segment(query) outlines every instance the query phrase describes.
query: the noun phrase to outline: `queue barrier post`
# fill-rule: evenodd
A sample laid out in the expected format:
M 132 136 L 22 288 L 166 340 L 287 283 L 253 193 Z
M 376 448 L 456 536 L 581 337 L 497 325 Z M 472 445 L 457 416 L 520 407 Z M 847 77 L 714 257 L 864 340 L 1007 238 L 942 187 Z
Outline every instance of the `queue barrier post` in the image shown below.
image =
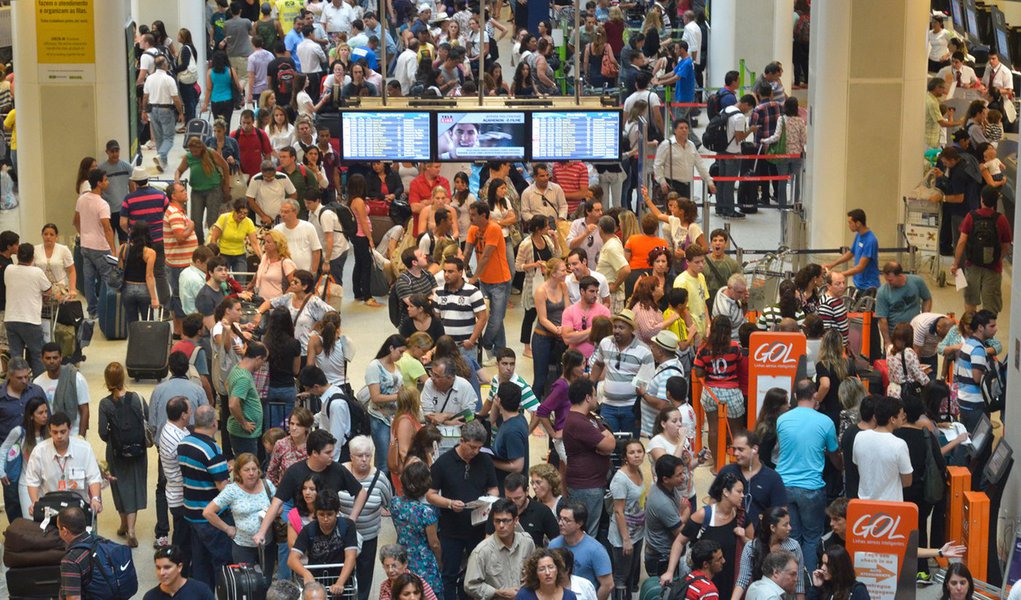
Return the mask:
M 990 498 L 983 492 L 965 491 L 964 496 L 964 506 L 962 523 L 963 531 L 962 542 L 968 550 L 963 561 L 973 573 L 986 574 L 988 565 L 988 545 L 990 521 Z
M 700 452 L 704 446 L 702 433 L 706 423 L 706 416 L 700 400 L 703 384 L 701 378 L 696 375 L 692 374 L 692 383 L 691 388 L 692 398 L 692 404 L 695 410 L 696 423 L 695 450 L 696 453 Z
M 971 472 L 967 467 L 959 466 L 951 466 L 947 469 L 949 474 L 946 495 L 947 500 L 946 505 L 947 509 L 946 520 L 946 540 L 964 540 L 963 526 L 965 493 L 971 490 Z M 938 518 L 937 514 L 932 518 Z
M 730 435 L 726 404 L 720 402 L 715 393 L 708 387 L 704 387 L 704 391 L 709 395 L 717 407 L 717 441 L 716 448 L 711 449 L 714 455 L 714 459 L 717 471 L 727 464 L 727 456 L 728 440 Z M 707 419 L 712 417 L 705 416 Z

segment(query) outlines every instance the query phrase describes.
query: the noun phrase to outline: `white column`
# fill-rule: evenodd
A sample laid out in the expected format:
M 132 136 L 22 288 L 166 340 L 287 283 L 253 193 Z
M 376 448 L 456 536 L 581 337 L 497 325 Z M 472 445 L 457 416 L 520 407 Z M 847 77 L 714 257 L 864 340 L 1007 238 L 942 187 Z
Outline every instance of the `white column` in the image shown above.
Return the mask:
M 206 6 L 204 2 L 178 0 L 178 19 L 180 27 L 188 29 L 191 33 L 194 44 L 198 54 L 198 81 L 200 86 L 204 85 L 207 66 L 206 29 Z M 172 35 L 176 37 L 176 31 Z
M 37 49 L 36 2 L 13 2 L 13 47 L 18 79 L 15 91 L 18 137 L 18 159 L 20 174 L 20 232 L 29 239 L 36 237 L 44 223 L 55 222 L 66 239 L 73 237 L 74 178 L 79 160 L 88 155 L 103 161 L 105 141 L 117 138 L 126 149 L 128 141 L 127 108 L 129 49 L 125 28 L 128 22 L 130 0 L 93 0 L 95 57 L 99 63 L 93 75 L 79 81 L 64 82 L 45 79 L 39 69 Z
M 900 246 L 895 230 L 901 215 L 902 196 L 919 182 L 922 172 L 926 54 L 924 38 L 928 14 L 925 0 L 890 2 L 883 0 L 857 0 L 853 2 L 822 2 L 813 4 L 810 65 L 808 174 L 806 184 L 806 205 L 809 223 L 809 246 L 819 248 L 840 246 L 851 241 L 843 215 L 852 208 L 863 208 L 869 217 L 869 225 L 877 234 L 881 247 Z M 861 39 L 884 39 L 887 44 L 861 44 Z
M 1021 360 L 1021 315 L 1012 310 L 1012 298 L 1021 298 L 1021 273 L 1014 271 L 1021 263 L 1021 225 L 1015 209 L 1014 238 L 1015 242 L 1010 269 L 1004 268 L 1011 272 L 1009 292 L 1004 292 L 1004 307 L 998 326 L 1003 327 L 1004 318 L 1010 318 L 1009 333 L 1005 338 L 1001 332 L 997 337 L 1003 341 L 1004 349 L 1008 363 L 1006 409 L 1013 416 L 1017 415 L 1021 402 L 1021 366 L 1018 361 Z M 1016 464 L 1007 481 L 1001 503 L 1001 513 L 1011 519 L 1016 519 L 1018 515 L 1018 507 L 1021 500 L 1021 469 Z M 1002 432 L 1004 439 L 1015 449 L 1021 448 L 1021 428 L 1005 425 Z M 999 532 L 1000 540 L 1013 534 L 1011 530 Z M 1017 189 L 1015 195 L 1015 207 L 1019 197 Z
M 740 60 L 744 59 L 748 69 L 759 74 L 768 62 L 779 61 L 784 65 L 783 83 L 789 91 L 793 75 L 792 55 L 793 33 L 793 0 L 715 0 L 712 5 L 708 71 L 706 84 L 712 87 L 723 87 L 726 72 L 738 68 Z

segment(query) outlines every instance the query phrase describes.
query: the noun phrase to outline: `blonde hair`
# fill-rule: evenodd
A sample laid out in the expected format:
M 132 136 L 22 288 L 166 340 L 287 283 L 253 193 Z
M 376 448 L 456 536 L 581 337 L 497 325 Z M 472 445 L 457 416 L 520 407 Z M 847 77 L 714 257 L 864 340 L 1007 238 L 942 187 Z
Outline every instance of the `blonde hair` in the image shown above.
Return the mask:
M 394 418 L 395 421 L 401 414 L 410 414 L 417 422 L 420 418 L 421 414 L 420 391 L 414 387 L 405 387 L 399 389 L 397 395 L 397 406 Z
M 634 212 L 628 211 L 621 211 L 618 215 L 618 220 L 623 239 L 628 240 L 634 235 L 641 233 L 637 217 Z
M 285 108 L 279 105 L 274 105 L 272 109 L 271 115 L 268 126 L 268 132 L 272 134 L 281 131 L 286 130 L 287 126 L 291 124 L 290 119 Z M 285 124 L 282 126 L 278 126 L 275 119 L 275 115 L 278 110 L 285 118 Z
M 554 257 L 547 260 L 545 264 L 547 272 L 547 280 L 551 279 L 554 272 L 558 267 L 565 264 L 564 260 L 558 257 Z
M 548 463 L 540 463 L 533 466 L 529 469 L 529 476 L 536 476 L 546 480 L 550 487 L 552 496 L 558 496 L 562 494 L 562 485 L 560 475 L 556 468 Z
M 406 345 L 409 349 L 412 347 L 419 348 L 425 350 L 431 349 L 434 343 L 431 337 L 428 333 L 419 331 L 421 332 L 416 332 L 407 338 Z
M 187 143 L 189 149 L 195 142 L 202 147 L 200 159 L 203 172 L 207 175 L 211 175 L 215 167 L 214 161 L 210 152 L 201 138 L 197 136 L 189 136 Z
M 624 21 L 624 16 L 622 10 L 617 6 L 612 6 L 608 12 L 608 19 L 611 21 Z
M 266 232 L 264 237 L 271 237 L 277 247 L 278 254 L 281 259 L 291 258 L 288 247 L 287 241 L 283 234 L 275 230 L 271 230 Z
M 654 29 L 658 31 L 663 29 L 664 25 L 660 8 L 656 5 L 653 5 L 647 13 L 642 26 L 642 32 L 647 33 L 650 29 Z
M 233 482 L 240 484 L 241 482 L 241 471 L 248 463 L 255 463 L 258 467 L 258 459 L 254 454 L 245 452 L 235 457 L 234 465 L 231 471 Z M 262 478 L 262 471 L 259 467 L 259 477 Z

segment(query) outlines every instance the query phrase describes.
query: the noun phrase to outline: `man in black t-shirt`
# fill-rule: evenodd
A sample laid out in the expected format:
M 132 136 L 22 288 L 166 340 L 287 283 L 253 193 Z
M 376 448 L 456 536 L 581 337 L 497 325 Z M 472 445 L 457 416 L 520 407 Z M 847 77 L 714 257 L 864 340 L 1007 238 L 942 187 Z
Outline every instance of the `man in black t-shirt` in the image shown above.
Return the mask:
M 324 489 L 336 491 L 346 491 L 355 498 L 350 520 L 356 523 L 367 498 L 367 493 L 358 480 L 342 465 L 333 461 L 333 454 L 337 439 L 327 431 L 321 429 L 310 432 L 306 444 L 308 458 L 291 466 L 285 471 L 261 526 L 253 539 L 258 544 L 263 543 L 274 519 L 279 516 L 284 503 L 293 501 L 306 478 L 313 473 L 319 474 Z
M 758 454 L 760 441 L 759 435 L 754 432 L 741 432 L 733 434 L 732 446 L 735 457 L 735 463 L 728 464 L 721 469 L 718 477 L 730 472 L 735 474 L 744 483 L 746 492 L 746 523 L 758 523 L 760 515 L 766 513 L 771 507 L 786 506 L 787 502 L 786 490 L 782 479 L 776 471 L 762 464 Z
M 457 579 L 460 567 L 465 558 L 485 537 L 485 525 L 472 526 L 471 511 L 464 506 L 482 496 L 498 496 L 495 468 L 491 456 L 479 453 L 487 437 L 484 426 L 479 421 L 471 421 L 462 426 L 460 443 L 437 458 L 431 467 L 432 487 L 425 496 L 429 503 L 440 509 L 439 524 L 439 537 L 442 553 L 442 575 L 446 600 L 453 600 L 457 595 Z
M 339 515 L 340 501 L 336 492 L 330 489 L 324 489 L 319 492 L 315 501 L 315 518 L 301 530 L 294 543 L 288 559 L 288 567 L 307 584 L 315 581 L 315 575 L 324 575 L 322 571 L 311 572 L 306 566 L 343 563 L 342 567 L 337 574 L 337 579 L 328 586 L 332 595 L 339 597 L 354 571 L 357 559 L 358 546 L 355 522 Z M 302 564 L 301 557 L 307 558 L 306 564 Z M 369 585 L 371 581 L 362 584 Z
M 279 40 L 273 49 L 275 57 L 267 66 L 267 80 L 271 90 L 275 93 L 277 105 L 287 107 L 290 103 L 290 95 L 285 95 L 278 92 L 277 85 L 277 75 L 282 64 L 288 64 L 295 73 L 298 71 L 293 59 L 289 57 L 283 40 Z
M 512 501 L 517 506 L 519 523 L 522 529 L 531 536 L 537 548 L 546 547 L 550 541 L 560 535 L 559 526 L 557 518 L 547 506 L 535 500 L 528 497 L 528 481 L 525 475 L 521 473 L 512 473 L 507 475 L 503 482 L 505 498 Z M 495 531 L 491 516 L 487 523 L 487 534 L 491 534 Z

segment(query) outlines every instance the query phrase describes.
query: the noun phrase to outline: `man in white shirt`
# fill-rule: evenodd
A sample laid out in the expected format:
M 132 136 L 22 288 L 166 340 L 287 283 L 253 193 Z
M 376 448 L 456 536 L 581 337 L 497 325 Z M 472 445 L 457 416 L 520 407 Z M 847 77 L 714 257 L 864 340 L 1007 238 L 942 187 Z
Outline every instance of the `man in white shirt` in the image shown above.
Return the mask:
M 69 416 L 61 412 L 57 412 L 50 416 L 48 426 L 50 437 L 35 446 L 26 465 L 25 478 L 30 504 L 24 514 L 31 515 L 38 500 L 51 491 L 74 491 L 90 504 L 93 514 L 98 515 L 102 510 L 102 477 L 97 460 L 91 446 L 85 439 L 71 435 Z
M 568 248 L 584 250 L 588 258 L 588 263 L 596 264 L 603 244 L 598 232 L 598 222 L 603 213 L 602 202 L 595 200 L 586 200 L 584 204 L 584 217 L 574 220 L 571 225 L 567 238 Z
M 32 382 L 42 389 L 49 405 L 51 414 L 55 412 L 65 412 L 72 420 L 71 432 L 85 438 L 89 427 L 90 415 L 89 405 L 90 399 L 88 385 L 83 375 L 72 365 L 63 365 L 60 345 L 54 342 L 50 342 L 42 346 L 42 360 L 45 370 Z M 59 403 L 57 394 L 58 388 L 60 390 Z
M 876 500 L 896 502 L 903 502 L 903 488 L 912 486 L 913 470 L 906 442 L 893 434 L 894 430 L 903 425 L 906 420 L 901 399 L 883 396 L 876 398 L 874 413 L 877 426 L 873 429 L 861 431 L 854 439 L 852 454 L 854 464 L 859 467 L 859 498 L 863 500 Z
M 522 218 L 526 222 L 536 215 L 543 215 L 551 218 L 551 222 L 555 220 L 565 220 L 568 215 L 568 206 L 565 193 L 561 186 L 550 181 L 550 173 L 548 165 L 542 163 L 538 163 L 533 166 L 533 183 L 522 192 L 521 197 Z
M 260 173 L 250 179 L 246 193 L 249 209 L 258 219 L 263 226 L 271 226 L 276 223 L 281 211 L 281 206 L 285 198 L 296 199 L 297 191 L 294 185 L 286 174 L 277 171 L 276 167 L 271 160 L 264 160 L 260 166 Z
M 322 256 L 322 246 L 315 228 L 310 222 L 298 219 L 299 206 L 296 200 L 288 199 L 282 203 L 280 211 L 281 223 L 274 228 L 282 234 L 286 240 L 291 259 L 298 269 L 308 271 L 315 275 L 318 271 Z
M 666 142 L 659 145 L 655 154 L 654 167 L 654 179 L 659 184 L 664 195 L 674 190 L 682 197 L 691 198 L 691 183 L 694 177 L 694 170 L 697 169 L 702 179 L 707 182 L 710 193 L 716 193 L 716 188 L 705 162 L 701 157 L 693 142 L 688 139 L 690 127 L 686 120 L 680 119 L 673 123 L 673 135 Z
M 742 306 L 749 296 L 746 277 L 739 273 L 735 273 L 728 278 L 727 287 L 720 290 L 716 295 L 712 312 L 713 317 L 720 316 L 727 316 L 731 322 L 731 338 L 736 341 L 738 340 L 739 329 L 746 321 L 745 311 Z
M 325 208 L 322 204 L 321 191 L 313 197 L 306 196 L 305 205 L 308 212 L 308 221 L 314 227 L 322 249 L 322 259 L 321 263 L 323 273 L 332 273 L 333 279 L 339 284 L 343 273 L 344 259 L 350 248 L 350 243 L 344 234 L 337 213 L 332 209 Z
M 756 105 L 755 97 L 750 94 L 746 94 L 734 105 L 724 108 L 723 112 L 729 116 L 727 122 L 727 133 L 728 145 L 725 152 L 719 154 L 738 155 L 742 153 L 742 144 L 759 126 L 749 127 L 747 115 Z M 735 209 L 735 181 L 721 181 L 718 187 L 716 214 L 726 218 L 745 218 L 744 214 Z M 721 177 L 736 177 L 740 175 L 743 160 L 737 159 L 723 159 L 716 162 L 719 166 L 719 173 Z
M 781 600 L 795 595 L 800 572 L 798 561 L 792 553 L 785 550 L 779 550 L 768 553 L 761 564 L 762 578 L 751 583 L 745 594 L 745 600 Z
M 158 155 L 154 160 L 157 170 L 161 173 L 166 169 L 169 152 L 173 146 L 176 122 L 184 123 L 184 108 L 179 96 L 177 82 L 168 72 L 169 66 L 166 59 L 161 56 L 155 59 L 156 70 L 146 79 L 143 89 L 142 114 L 143 122 L 148 121 L 151 125 L 152 134 Z
M 406 96 L 410 94 L 411 88 L 417 79 L 419 41 L 413 38 L 408 41 L 406 49 L 398 55 L 394 71 L 394 76 L 400 84 L 402 95 Z
M 583 277 L 591 276 L 599 282 L 599 300 L 608 308 L 610 304 L 610 292 L 608 282 L 602 274 L 590 269 L 586 252 L 580 248 L 574 248 L 567 256 L 567 266 L 570 273 L 566 280 L 570 304 L 577 304 L 581 298 L 579 283 Z
M 995 50 L 990 50 L 987 65 L 981 81 L 982 86 L 986 89 L 987 93 L 991 100 L 996 101 L 1001 97 L 1008 99 L 1012 99 L 1014 95 L 1013 84 L 1013 77 L 1010 69 L 1001 62 L 999 53 Z
M 351 23 L 357 16 L 353 7 L 344 0 L 334 0 L 324 6 L 321 13 L 320 20 L 328 34 L 332 37 L 339 33 L 344 33 L 346 34 L 351 32 Z
M 450 428 L 443 436 L 454 440 L 454 445 L 460 434 L 460 427 L 464 422 L 464 412 L 469 411 L 475 412 L 479 400 L 471 383 L 456 374 L 453 361 L 447 357 L 433 360 L 430 379 L 425 383 L 421 395 L 422 412 L 427 422 L 441 427 L 446 426 Z
M 695 13 L 692 9 L 684 12 L 682 18 L 684 22 L 683 33 L 682 39 L 687 42 L 690 54 L 694 65 L 698 66 L 704 64 L 700 49 L 702 44 L 702 31 L 695 19 Z
M 657 135 L 647 134 L 649 139 L 660 140 L 664 129 L 662 101 L 656 93 L 648 89 L 653 77 L 648 71 L 642 71 L 635 77 L 635 91 L 626 98 L 623 105 L 625 115 L 629 114 L 631 109 L 638 100 L 645 100 L 647 104 L 646 116 L 650 129 L 654 128 Z
M 313 102 L 318 102 L 320 97 L 320 84 L 322 76 L 328 64 L 328 59 L 321 45 L 313 39 L 313 26 L 307 23 L 302 30 L 303 38 L 296 48 L 296 53 L 300 62 L 300 71 L 307 76 L 308 84 L 306 89 Z
M 347 442 L 351 437 L 352 426 L 350 409 L 347 402 L 347 392 L 339 385 L 330 385 L 324 372 L 319 367 L 312 366 L 303 368 L 299 376 L 300 385 L 309 393 L 320 398 L 322 408 L 316 418 L 319 428 L 325 429 L 337 439 L 333 449 L 333 461 L 344 462 L 350 458 L 347 449 Z
M 964 64 L 964 55 L 960 52 L 954 52 L 951 58 L 951 65 L 943 68 L 937 73 L 937 77 L 944 79 L 947 83 L 948 87 L 955 83 L 957 87 L 966 88 L 976 88 L 982 85 L 977 76 L 973 68 Z
M 42 269 L 33 265 L 35 249 L 31 243 L 23 243 L 18 246 L 17 255 L 17 263 L 6 267 L 3 272 L 6 297 L 6 308 L 4 323 L 8 339 L 10 357 L 23 357 L 27 351 L 33 374 L 43 373 L 44 368 L 41 358 L 43 343 L 43 333 L 41 315 L 44 295 L 48 294 L 51 289 L 51 283 Z
M 160 462 L 166 482 L 165 495 L 168 507 L 173 519 L 173 532 L 172 543 L 185 551 L 185 566 L 190 562 L 190 527 L 185 519 L 183 491 L 183 480 L 178 459 L 178 444 L 189 435 L 188 425 L 192 418 L 191 405 L 187 399 L 181 396 L 170 399 L 166 406 L 167 421 L 159 437 L 158 448 Z M 156 541 L 165 541 L 168 545 L 172 541 L 164 537 Z M 215 419 L 215 413 L 208 409 L 210 415 Z

